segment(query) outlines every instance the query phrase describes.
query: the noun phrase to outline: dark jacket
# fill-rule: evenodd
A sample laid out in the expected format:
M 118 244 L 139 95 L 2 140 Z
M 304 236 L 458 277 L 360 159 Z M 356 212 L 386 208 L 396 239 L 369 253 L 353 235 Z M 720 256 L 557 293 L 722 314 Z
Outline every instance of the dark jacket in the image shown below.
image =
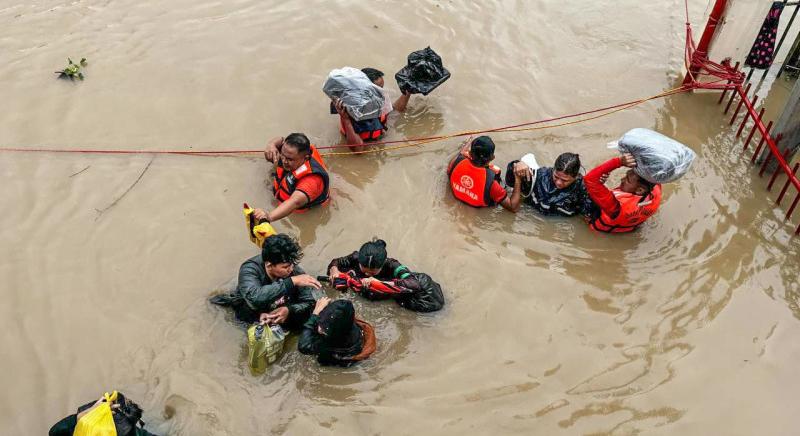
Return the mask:
M 523 180 L 522 193 L 525 202 L 533 207 L 542 214 L 547 215 L 573 216 L 587 213 L 591 203 L 584 185 L 582 177 L 578 175 L 574 183 L 564 189 L 558 189 L 553 181 L 553 167 L 541 167 L 536 172 L 536 177 L 531 188 L 531 183 Z M 517 161 L 513 161 L 508 164 L 506 176 L 506 186 L 513 186 L 514 181 L 513 166 Z
M 440 310 L 445 304 L 444 296 L 441 288 L 428 274 L 412 272 L 397 260 L 389 257 L 380 271 L 374 278 L 383 281 L 392 281 L 397 286 L 407 291 L 401 294 L 380 294 L 366 290 L 361 291 L 361 295 L 370 300 L 378 300 L 392 298 L 401 306 L 407 309 L 419 312 L 431 312 Z M 336 266 L 340 271 L 346 273 L 353 270 L 357 278 L 366 278 L 359 266 L 358 252 L 356 251 L 349 255 L 332 260 L 328 266 L 328 273 L 332 266 Z
M 320 334 L 317 329 L 320 317 L 317 315 L 312 315 L 304 325 L 298 343 L 298 349 L 302 354 L 311 355 L 315 355 L 319 364 L 325 366 L 339 366 L 348 367 L 358 361 L 348 358 L 360 354 L 363 348 L 363 341 L 361 329 L 354 325 L 353 328 L 345 341 L 334 348 L 328 346 L 325 342 L 325 337 Z
M 404 278 L 410 276 L 410 270 L 404 265 L 397 260 L 392 258 L 387 258 L 380 272 L 374 277 L 380 280 L 388 280 Z M 349 255 L 334 259 L 329 264 L 327 270 L 329 272 L 332 266 L 336 266 L 341 272 L 346 273 L 350 271 L 354 272 L 357 278 L 366 278 L 360 268 L 358 258 L 358 252 L 355 251 Z
M 291 276 L 273 281 L 267 274 L 260 254 L 245 261 L 241 266 L 239 271 L 237 287 L 235 291 L 228 295 L 212 297 L 212 303 L 232 307 L 238 319 L 247 323 L 257 322 L 261 313 L 268 312 L 285 305 L 289 310 L 289 315 L 284 327 L 295 329 L 303 325 L 310 315 L 316 302 L 312 287 L 296 287 L 289 277 L 305 274 L 300 266 L 295 266 Z
M 398 260 L 388 257 L 380 271 L 374 278 L 383 281 L 410 277 L 410 270 L 406 266 L 401 264 Z M 358 252 L 354 251 L 350 255 L 334 259 L 329 264 L 327 270 L 329 272 L 332 266 L 336 266 L 341 272 L 346 273 L 353 271 L 356 278 L 362 279 L 367 277 L 361 270 L 359 265 Z M 390 298 L 392 295 L 375 293 L 365 289 L 360 294 L 369 300 L 384 300 Z

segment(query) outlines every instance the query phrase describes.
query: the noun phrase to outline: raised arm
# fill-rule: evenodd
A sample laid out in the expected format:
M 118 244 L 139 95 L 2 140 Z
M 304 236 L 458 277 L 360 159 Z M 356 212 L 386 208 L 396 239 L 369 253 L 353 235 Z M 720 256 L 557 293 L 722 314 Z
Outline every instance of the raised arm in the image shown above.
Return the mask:
M 394 101 L 393 106 L 394 110 L 401 112 L 405 112 L 408 103 L 410 99 L 411 94 L 407 92 L 401 91 L 403 93 Z
M 615 218 L 620 212 L 620 204 L 611 190 L 606 187 L 603 182 L 607 177 L 610 172 L 622 166 L 622 161 L 620 157 L 616 157 L 607 161 L 588 172 L 584 178 L 584 183 L 587 193 L 593 202 L 603 211 L 607 213 L 610 217 Z
M 334 100 L 334 105 L 339 115 L 342 126 L 344 130 L 347 143 L 352 146 L 356 146 L 359 148 L 353 147 L 358 152 L 364 144 L 364 142 L 360 136 L 355 132 L 352 121 L 341 100 L 338 99 Z
M 264 153 L 265 159 L 269 162 L 275 164 L 277 163 L 280 156 L 280 150 L 283 143 L 284 139 L 283 137 L 278 137 L 268 140 Z
M 524 163 L 518 162 L 514 165 L 514 184 L 511 196 L 504 199 L 501 204 L 504 208 L 514 213 L 518 211 L 521 206 L 521 191 L 522 179 L 521 172 L 528 173 L 528 168 Z

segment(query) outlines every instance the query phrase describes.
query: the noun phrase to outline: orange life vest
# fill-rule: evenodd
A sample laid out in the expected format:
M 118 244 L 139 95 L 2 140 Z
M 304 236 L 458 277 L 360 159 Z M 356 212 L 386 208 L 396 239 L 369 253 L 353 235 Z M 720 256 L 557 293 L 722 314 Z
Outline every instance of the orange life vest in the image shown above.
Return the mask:
M 382 128 L 380 129 L 364 131 L 359 132 L 356 128 L 356 124 L 357 123 L 353 122 L 354 129 L 361 139 L 365 141 L 377 140 L 384 134 L 387 128 L 386 122 L 388 118 L 388 114 L 383 114 L 377 119 L 380 121 Z M 346 135 L 343 122 L 340 118 L 340 132 L 342 135 Z
M 295 190 L 299 180 L 313 174 L 317 174 L 321 176 L 324 184 L 324 190 L 317 198 L 309 199 L 308 203 L 302 207 L 297 209 L 297 211 L 304 211 L 312 207 L 326 203 L 329 199 L 329 176 L 325 165 L 321 156 L 314 145 L 311 145 L 311 154 L 309 159 L 298 168 L 292 172 L 285 171 L 280 164 L 276 165 L 273 182 L 273 192 L 277 200 L 281 203 L 289 199 Z
M 485 167 L 480 167 L 473 164 L 469 159 L 462 155 L 458 155 L 453 162 L 448 173 L 450 180 L 451 189 L 455 197 L 461 201 L 475 207 L 483 207 L 496 205 L 490 196 L 492 183 L 496 180 L 500 180 L 500 169 L 493 165 Z
M 605 211 L 601 211 L 601 214 L 590 222 L 591 228 L 598 231 L 613 233 L 629 232 L 632 231 L 651 216 L 655 214 L 660 205 L 661 198 L 662 194 L 661 189 L 661 185 L 655 185 L 649 194 L 644 198 L 637 195 L 613 189 L 613 193 L 620 203 L 620 211 L 616 218 L 611 218 Z

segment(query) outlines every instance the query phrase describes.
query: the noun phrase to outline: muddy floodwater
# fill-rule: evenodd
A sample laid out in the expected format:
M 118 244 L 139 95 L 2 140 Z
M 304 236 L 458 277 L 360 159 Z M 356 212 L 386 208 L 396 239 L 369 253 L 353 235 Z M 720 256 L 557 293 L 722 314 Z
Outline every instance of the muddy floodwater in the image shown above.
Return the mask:
M 207 297 L 229 287 L 241 262 L 257 252 L 244 233 L 241 203 L 273 208 L 266 163 L 258 155 L 219 157 L 29 153 L 0 153 L 0 350 L 0 435 L 37 435 L 106 389 L 119 389 L 141 404 L 148 430 L 164 435 L 329 434 L 797 435 L 800 343 L 797 237 L 744 159 L 713 94 L 685 94 L 657 100 L 594 121 L 546 130 L 493 134 L 499 166 L 530 151 L 548 165 L 563 151 L 577 152 L 588 169 L 614 155 L 605 145 L 632 127 L 652 127 L 689 145 L 699 154 L 688 176 L 665 186 L 661 211 L 632 235 L 595 234 L 579 219 L 543 218 L 525 206 L 516 216 L 501 210 L 476 210 L 456 202 L 448 191 L 444 167 L 460 141 L 455 139 L 365 156 L 329 156 L 334 198 L 329 207 L 278 222 L 277 229 L 297 236 L 305 250 L 304 269 L 321 275 L 330 258 L 348 253 L 375 235 L 387 240 L 390 255 L 441 282 L 448 300 L 443 312 L 419 315 L 388 302 L 371 303 L 350 294 L 359 312 L 377 328 L 378 350 L 369 361 L 348 369 L 322 368 L 292 347 L 264 376 L 252 377 L 245 362 L 245 335 L 224 311 L 207 304 Z M 390 97 L 399 95 L 393 76 L 410 52 L 430 45 L 442 56 L 453 77 L 427 97 L 413 96 L 406 113 L 391 115 L 388 140 L 502 126 L 572 113 L 657 94 L 681 84 L 684 29 L 683 1 L 253 1 L 88 1 L 0 2 L 0 146 L 25 148 L 229 150 L 261 148 L 269 137 L 300 131 L 322 146 L 342 141 L 321 88 L 328 71 L 345 65 L 383 69 Z M 716 56 L 745 54 L 757 27 L 743 14 L 726 24 Z M 87 57 L 86 80 L 76 84 L 54 78 L 69 58 Z M 691 0 L 690 14 L 699 35 L 710 2 Z M 768 5 L 751 14 L 759 24 Z

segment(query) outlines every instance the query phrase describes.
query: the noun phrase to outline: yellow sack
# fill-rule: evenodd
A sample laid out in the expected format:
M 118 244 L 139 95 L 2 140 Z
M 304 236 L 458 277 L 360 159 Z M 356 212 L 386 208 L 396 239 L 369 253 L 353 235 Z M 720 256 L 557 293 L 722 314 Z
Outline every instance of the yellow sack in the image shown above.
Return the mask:
M 247 203 L 244 203 L 243 208 L 243 213 L 245 217 L 249 239 L 260 248 L 263 246 L 263 243 L 266 238 L 277 233 L 270 223 L 266 222 L 258 224 L 256 222 L 252 215 L 254 210 L 249 207 Z
M 111 404 L 116 401 L 118 395 L 117 391 L 113 391 L 112 395 L 106 392 L 104 395 L 105 401 L 92 409 L 78 420 L 72 436 L 118 436 L 111 409 Z

